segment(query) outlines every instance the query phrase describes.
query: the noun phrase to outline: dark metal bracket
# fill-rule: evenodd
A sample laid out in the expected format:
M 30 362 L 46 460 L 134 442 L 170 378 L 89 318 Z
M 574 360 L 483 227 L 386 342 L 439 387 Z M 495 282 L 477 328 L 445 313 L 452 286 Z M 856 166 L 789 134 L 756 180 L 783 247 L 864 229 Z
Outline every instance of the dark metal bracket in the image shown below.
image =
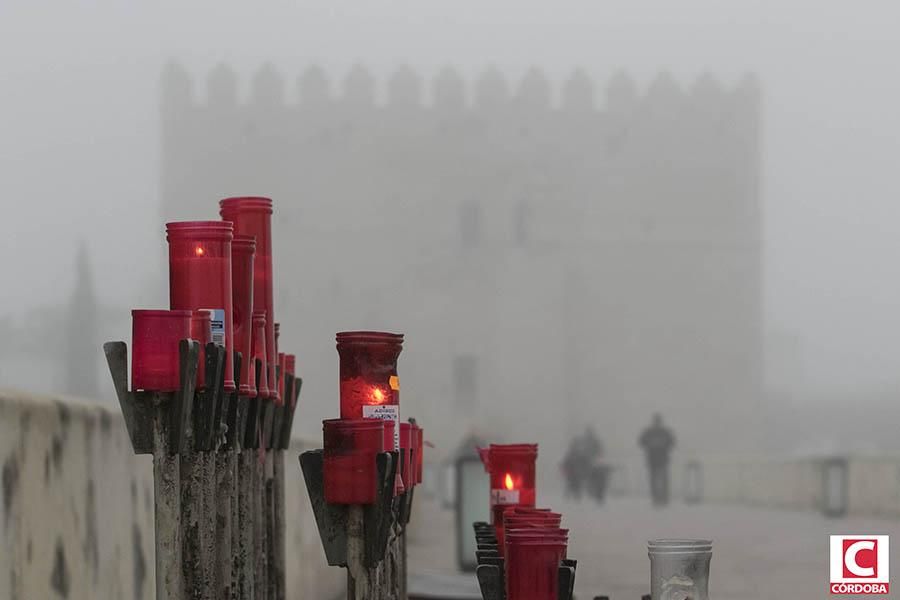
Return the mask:
M 302 385 L 302 378 L 296 377 L 288 374 L 285 387 L 287 398 L 292 399 L 289 404 L 286 399 L 284 416 L 281 431 L 281 438 L 279 443 L 279 447 L 284 450 L 289 449 L 295 412 L 299 401 L 299 396 Z M 290 393 L 287 392 L 290 388 Z
M 104 351 L 126 426 L 135 454 L 150 454 L 154 453 L 153 434 L 154 415 L 158 408 L 167 412 L 167 424 L 168 450 L 171 456 L 183 452 L 193 406 L 194 391 L 200 344 L 193 340 L 186 339 L 179 342 L 179 367 L 181 387 L 177 392 L 137 392 L 128 390 L 128 360 L 126 343 L 121 341 L 105 342 Z
M 247 398 L 245 404 L 245 412 L 243 420 L 244 427 L 238 431 L 243 433 L 241 447 L 245 449 L 259 448 L 259 423 L 260 405 L 265 401 L 257 397 Z M 259 381 L 262 371 L 262 363 L 258 359 L 254 359 L 253 368 L 255 369 L 256 381 Z
M 208 343 L 205 349 L 206 362 L 205 367 L 205 389 L 197 392 L 197 397 L 192 416 L 194 451 L 209 451 L 215 449 L 222 417 L 222 404 L 224 400 L 224 348 L 213 343 Z
M 299 459 L 328 565 L 346 567 L 348 563 L 347 552 L 347 530 L 349 510 L 348 506 L 329 504 L 324 500 L 324 457 L 322 448 L 302 453 Z M 365 560 L 366 566 L 375 566 L 384 559 L 392 520 L 392 501 L 394 481 L 396 474 L 396 455 L 392 453 L 382 453 L 376 456 L 376 466 L 378 474 L 376 500 L 374 504 L 365 506 L 363 510 Z

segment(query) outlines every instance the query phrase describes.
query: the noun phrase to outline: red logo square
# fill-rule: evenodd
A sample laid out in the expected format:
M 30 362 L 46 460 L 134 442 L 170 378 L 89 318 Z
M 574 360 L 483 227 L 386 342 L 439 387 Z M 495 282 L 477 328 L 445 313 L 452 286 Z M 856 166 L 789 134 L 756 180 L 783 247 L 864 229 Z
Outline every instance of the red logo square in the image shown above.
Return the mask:
M 843 577 L 847 579 L 869 579 L 878 577 L 878 540 L 874 538 L 846 538 L 842 540 L 843 554 Z

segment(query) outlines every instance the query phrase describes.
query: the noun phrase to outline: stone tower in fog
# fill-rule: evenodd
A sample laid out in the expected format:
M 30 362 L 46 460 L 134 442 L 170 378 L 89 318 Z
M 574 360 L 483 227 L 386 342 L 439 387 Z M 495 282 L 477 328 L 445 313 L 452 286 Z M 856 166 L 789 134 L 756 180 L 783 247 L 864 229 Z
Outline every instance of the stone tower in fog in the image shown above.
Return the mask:
M 509 438 L 553 439 L 542 453 L 550 460 L 561 452 L 562 438 L 593 422 L 611 453 L 634 451 L 638 432 L 658 409 L 676 429 L 683 450 L 707 450 L 753 429 L 761 395 L 761 335 L 760 90 L 752 77 L 729 89 L 707 75 L 685 88 L 663 72 L 641 93 L 626 74 L 618 74 L 601 89 L 579 70 L 556 90 L 536 68 L 511 82 L 493 68 L 469 82 L 449 67 L 426 77 L 404 67 L 382 81 L 358 65 L 336 80 L 317 67 L 287 78 L 266 65 L 242 83 L 230 67 L 216 66 L 199 85 L 173 64 L 162 77 L 162 208 L 166 219 L 215 217 L 217 198 L 239 194 L 271 195 L 276 202 L 276 313 L 285 325 L 283 340 L 298 351 L 298 371 L 303 364 L 306 431 L 317 431 L 317 421 L 334 413 L 337 360 L 332 347 L 334 331 L 353 328 L 387 328 L 407 332 L 407 348 L 401 356 L 404 412 L 443 426 L 431 429 L 439 448 L 452 448 L 473 422 L 485 435 L 501 431 Z

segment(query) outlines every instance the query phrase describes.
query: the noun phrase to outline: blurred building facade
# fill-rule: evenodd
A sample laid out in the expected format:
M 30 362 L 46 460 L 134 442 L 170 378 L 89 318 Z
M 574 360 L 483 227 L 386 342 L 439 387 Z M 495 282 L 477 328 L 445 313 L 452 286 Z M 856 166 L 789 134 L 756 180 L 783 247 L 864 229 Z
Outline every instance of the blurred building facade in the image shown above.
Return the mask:
M 245 83 L 227 66 L 215 67 L 202 85 L 173 63 L 162 75 L 162 212 L 166 220 L 213 217 L 217 198 L 233 195 L 270 195 L 276 202 L 276 312 L 283 323 L 283 346 L 298 349 L 298 369 L 305 375 L 303 428 L 315 432 L 319 419 L 336 414 L 337 357 L 331 345 L 335 330 L 382 327 L 407 332 L 407 349 L 401 357 L 404 411 L 433 426 L 429 435 L 440 447 L 452 449 L 469 428 L 488 436 L 544 441 L 545 457 L 561 456 L 563 440 L 593 422 L 611 453 L 635 451 L 638 432 L 658 410 L 675 429 L 682 450 L 704 452 L 726 443 L 733 449 L 752 439 L 762 405 L 762 228 L 760 192 L 760 88 L 752 76 L 730 88 L 705 75 L 685 89 L 664 72 L 643 92 L 623 73 L 600 88 L 578 70 L 557 90 L 538 69 L 513 83 L 492 68 L 470 83 L 449 67 L 428 78 L 403 67 L 381 82 L 362 66 L 353 67 L 339 83 L 317 66 L 287 80 L 268 64 Z

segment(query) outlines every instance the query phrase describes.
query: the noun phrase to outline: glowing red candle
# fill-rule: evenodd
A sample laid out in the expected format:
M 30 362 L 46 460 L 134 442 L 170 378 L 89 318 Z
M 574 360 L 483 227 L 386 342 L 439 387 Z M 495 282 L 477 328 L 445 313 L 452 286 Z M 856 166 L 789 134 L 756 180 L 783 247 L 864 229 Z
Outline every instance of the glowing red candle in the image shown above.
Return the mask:
M 205 382 L 206 344 L 210 343 L 212 339 L 211 328 L 211 318 L 208 311 L 193 311 L 191 319 L 191 338 L 199 342 L 200 348 L 197 371 L 196 383 L 195 387 L 199 390 L 205 389 Z
M 132 390 L 137 391 L 151 391 L 170 392 L 180 389 L 180 360 L 179 345 L 181 340 L 191 338 L 191 310 L 133 310 L 132 353 L 131 373 L 132 377 Z
M 508 505 L 535 506 L 535 491 L 537 444 L 516 444 L 500 445 L 492 444 L 489 449 L 489 462 L 491 486 L 491 506 Z
M 256 387 L 256 396 L 262 398 L 270 397 L 267 382 L 267 369 L 265 368 L 267 355 L 266 330 L 266 314 L 264 310 L 254 310 L 252 317 L 252 355 L 251 360 L 254 364 L 252 370 L 255 374 L 255 361 L 259 360 L 263 366 L 260 371 L 258 380 L 255 381 Z
M 226 356 L 233 356 L 233 335 L 231 252 L 232 230 L 231 223 L 219 221 L 168 222 L 167 227 L 167 237 L 169 244 L 170 305 L 172 309 L 207 310 L 211 312 L 213 342 L 225 346 Z M 225 391 L 234 391 L 233 361 L 228 359 L 225 364 Z
M 232 244 L 233 325 L 235 350 L 241 353 L 242 358 L 239 391 L 242 396 L 252 396 L 256 394 L 255 375 L 251 357 L 252 343 L 253 284 L 255 246 L 255 238 L 251 236 L 235 235 Z
M 340 358 L 340 385 L 341 419 L 375 418 L 388 419 L 395 421 L 395 442 L 393 450 L 399 450 L 400 417 L 399 412 L 399 379 L 397 373 L 397 360 L 402 349 L 403 335 L 390 333 L 358 331 L 354 332 L 341 332 L 336 335 L 337 347 Z
M 266 386 L 266 397 L 277 397 L 278 393 L 275 374 L 275 362 L 277 355 L 274 328 L 275 320 L 273 286 L 272 241 L 271 228 L 272 202 L 269 198 L 257 197 L 237 197 L 220 200 L 220 214 L 223 219 L 234 224 L 234 232 L 241 235 L 254 236 L 256 241 L 254 268 L 253 301 L 255 308 L 265 310 L 267 315 L 266 336 L 267 343 L 266 354 L 272 362 L 265 365 L 267 372 L 266 381 L 272 383 L 272 387 Z

